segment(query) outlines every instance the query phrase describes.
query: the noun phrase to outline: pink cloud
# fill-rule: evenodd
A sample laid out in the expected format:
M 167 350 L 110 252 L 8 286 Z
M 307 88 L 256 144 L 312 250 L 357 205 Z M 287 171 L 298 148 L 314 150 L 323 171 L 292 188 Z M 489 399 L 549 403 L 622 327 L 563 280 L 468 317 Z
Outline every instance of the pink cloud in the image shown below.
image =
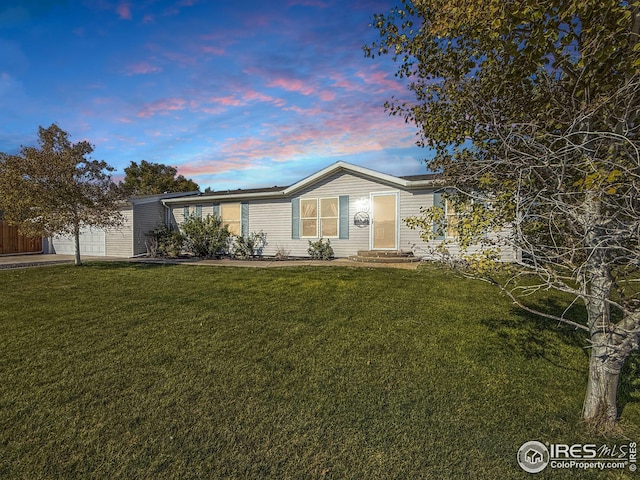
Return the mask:
M 138 112 L 137 116 L 143 118 L 151 117 L 157 114 L 161 115 L 171 113 L 169 112 L 184 110 L 186 105 L 186 100 L 179 98 L 171 98 L 169 99 L 165 99 L 150 103 L 146 105 Z
M 284 89 L 284 90 L 302 94 L 305 95 L 309 95 L 314 92 L 313 87 L 309 85 L 302 82 L 301 80 L 297 79 L 277 78 L 267 83 L 267 87 L 276 87 Z
M 201 159 L 194 162 L 178 166 L 178 173 L 189 177 L 203 175 L 219 174 L 231 171 L 252 169 L 256 168 L 255 160 L 247 158 L 243 159 L 240 158 L 220 160 L 208 157 L 205 156 Z
M 325 90 L 319 92 L 319 97 L 324 101 L 331 101 L 335 99 L 336 95 L 333 91 Z
M 220 97 L 212 97 L 210 100 L 214 103 L 219 104 L 225 106 L 239 106 L 243 104 L 243 102 L 235 96 L 233 95 L 228 95 L 230 96 Z
M 277 98 L 267 95 L 263 93 L 252 90 L 247 90 L 241 94 L 246 100 L 251 101 L 257 101 L 267 103 L 271 103 L 276 106 L 281 107 L 285 105 L 286 101 L 282 99 Z
M 287 126 L 280 124 L 261 124 L 262 130 L 266 132 L 264 136 L 254 137 L 229 138 L 216 144 L 212 148 L 180 167 L 180 173 L 191 176 L 219 175 L 226 172 L 248 169 L 254 169 L 264 161 L 281 163 L 302 158 L 338 158 L 349 155 L 383 151 L 388 148 L 413 146 L 415 130 L 396 118 L 387 116 L 372 107 L 356 115 L 351 113 L 332 115 L 318 111 L 318 117 L 313 119 L 307 116 L 305 121 Z
M 136 64 L 131 65 L 126 68 L 127 74 L 128 76 L 144 74 L 157 73 L 163 70 L 159 67 L 152 65 L 147 62 L 141 62 Z
M 356 73 L 356 76 L 362 80 L 368 85 L 377 87 L 377 93 L 384 92 L 406 92 L 406 87 L 400 83 L 398 81 L 388 77 L 387 73 L 376 71 L 365 72 L 361 71 Z
M 132 16 L 130 6 L 128 3 L 121 3 L 117 6 L 116 11 L 120 18 L 126 20 L 131 20 Z
M 202 52 L 211 54 L 216 55 L 224 55 L 225 51 L 224 49 L 218 47 L 208 46 L 202 46 L 201 49 Z
M 142 20 L 143 25 L 144 24 L 148 24 L 155 23 L 155 18 L 154 16 L 150 14 L 145 14 Z

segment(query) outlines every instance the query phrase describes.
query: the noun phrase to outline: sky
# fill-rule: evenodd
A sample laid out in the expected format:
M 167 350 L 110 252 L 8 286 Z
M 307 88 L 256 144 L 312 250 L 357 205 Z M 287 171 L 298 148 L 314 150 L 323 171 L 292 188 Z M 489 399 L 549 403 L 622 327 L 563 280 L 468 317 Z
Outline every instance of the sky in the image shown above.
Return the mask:
M 71 141 L 89 140 L 95 147 L 92 158 L 103 160 L 115 168 L 114 179 L 122 179 L 129 163 L 143 160 L 175 166 L 182 175 L 215 190 L 289 185 L 339 160 L 395 175 L 423 174 L 426 151 L 416 146 L 416 127 L 386 113 L 382 105 L 390 98 L 411 99 L 405 85 L 394 76 L 395 68 L 390 58 L 366 59 L 361 48 L 378 37 L 371 25 L 374 13 L 386 13 L 395 5 L 394 0 L 140 0 L 0 0 L 0 152 L 16 153 L 20 146 L 36 146 L 38 126 L 49 127 L 53 122 L 69 133 Z

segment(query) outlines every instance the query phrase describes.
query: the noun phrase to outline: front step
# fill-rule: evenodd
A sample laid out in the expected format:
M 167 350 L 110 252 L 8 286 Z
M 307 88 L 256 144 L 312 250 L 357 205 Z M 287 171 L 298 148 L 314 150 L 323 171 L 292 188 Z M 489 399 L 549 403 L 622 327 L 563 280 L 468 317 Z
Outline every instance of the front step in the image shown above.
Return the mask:
M 352 261 L 358 262 L 381 263 L 408 263 L 421 261 L 420 259 L 415 257 L 412 252 L 392 250 L 363 250 L 357 252 L 357 255 L 351 256 L 348 258 Z

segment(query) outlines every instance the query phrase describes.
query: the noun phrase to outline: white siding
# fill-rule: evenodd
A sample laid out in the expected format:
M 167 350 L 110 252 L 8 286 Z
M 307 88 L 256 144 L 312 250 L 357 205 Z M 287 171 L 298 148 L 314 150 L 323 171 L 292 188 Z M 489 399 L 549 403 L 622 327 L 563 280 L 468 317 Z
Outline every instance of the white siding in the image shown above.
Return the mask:
M 275 255 L 279 250 L 293 256 L 309 256 L 305 248 L 302 252 L 299 246 L 300 240 L 292 240 L 291 213 L 291 199 L 277 199 L 275 200 L 267 200 L 253 201 L 249 203 L 249 233 L 264 231 L 266 234 L 267 245 L 263 252 L 266 256 Z
M 123 223 L 120 227 L 106 230 L 106 256 L 123 257 L 128 257 L 132 256 L 133 222 L 133 210 L 131 206 L 121 209 L 120 213 L 124 216 Z

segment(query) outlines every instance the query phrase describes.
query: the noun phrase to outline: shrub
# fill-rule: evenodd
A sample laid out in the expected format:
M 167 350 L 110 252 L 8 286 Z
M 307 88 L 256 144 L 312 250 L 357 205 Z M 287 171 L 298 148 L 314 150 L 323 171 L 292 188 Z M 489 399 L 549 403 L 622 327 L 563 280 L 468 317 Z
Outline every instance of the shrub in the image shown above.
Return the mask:
M 262 256 L 264 248 L 267 244 L 266 239 L 266 234 L 262 231 L 258 232 L 253 232 L 246 237 L 240 236 L 235 236 L 231 245 L 231 252 L 234 257 L 242 259 L 247 259 L 256 256 Z
M 308 253 L 313 259 L 317 259 L 328 260 L 334 257 L 334 252 L 329 239 L 324 243 L 322 237 L 318 241 L 314 242 L 309 241 Z
M 226 253 L 228 246 L 228 240 L 231 235 L 226 225 L 223 225 L 221 219 L 216 216 L 209 215 L 204 219 L 194 216 L 188 217 L 181 225 L 181 229 L 185 239 L 185 248 L 197 257 L 211 258 Z
M 275 254 L 275 259 L 278 260 L 285 260 L 289 259 L 290 251 L 285 248 L 285 247 L 277 245 L 277 250 Z
M 147 242 L 147 247 L 149 255 L 156 257 L 176 257 L 181 253 L 184 242 L 184 237 L 179 231 L 171 229 L 163 225 L 160 225 L 150 233 L 150 237 Z

